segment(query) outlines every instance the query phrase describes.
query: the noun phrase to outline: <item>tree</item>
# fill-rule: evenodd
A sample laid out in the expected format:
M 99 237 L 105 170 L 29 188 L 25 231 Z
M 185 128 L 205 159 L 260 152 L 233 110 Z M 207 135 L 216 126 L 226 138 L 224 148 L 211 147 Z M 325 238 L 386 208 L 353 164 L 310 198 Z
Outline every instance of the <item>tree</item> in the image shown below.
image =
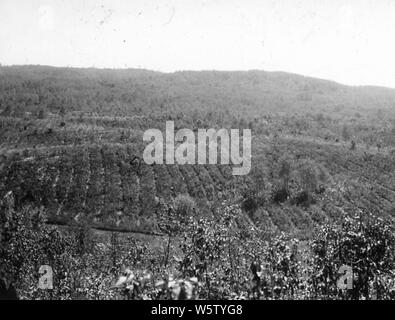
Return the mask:
M 290 194 L 289 185 L 289 184 L 290 179 L 292 171 L 291 162 L 290 156 L 286 155 L 282 157 L 281 157 L 278 162 L 278 177 L 280 181 L 280 188 L 275 190 L 274 194 L 273 195 L 273 201 L 277 203 L 281 203 L 287 200 Z
M 372 299 L 374 295 L 379 299 L 394 299 L 393 285 L 394 277 L 393 273 L 395 257 L 395 237 L 391 222 L 380 219 L 365 213 L 364 222 L 361 214 L 354 216 L 346 216 L 337 225 L 325 225 L 321 227 L 314 237 L 310 244 L 313 255 L 313 274 L 312 281 L 317 297 L 322 295 L 355 299 Z M 339 268 L 343 265 L 351 266 L 353 275 L 352 288 L 348 293 L 342 293 L 337 286 Z
M 298 169 L 297 169 L 299 176 L 300 183 L 303 191 L 303 196 L 306 198 L 305 201 L 306 206 L 310 206 L 312 202 L 313 198 L 313 193 L 318 190 L 319 187 L 326 184 L 330 180 L 330 176 L 327 170 L 323 166 L 318 164 L 312 160 L 303 160 L 299 165 Z
M 163 261 L 164 265 L 167 266 L 169 262 L 169 258 L 171 246 L 171 241 L 173 237 L 180 233 L 183 227 L 183 223 L 188 219 L 186 206 L 182 205 L 178 205 L 178 213 L 173 206 L 167 203 L 160 200 L 158 206 L 157 214 L 158 226 L 161 232 L 162 232 L 168 236 L 168 240 L 166 248 L 165 255 Z
M 349 127 L 345 124 L 344 123 L 342 130 L 342 137 L 344 141 L 348 141 L 350 139 L 351 135 Z
M 284 157 L 280 159 L 280 163 L 279 176 L 282 182 L 282 188 L 287 192 L 285 193 L 289 194 L 289 183 L 291 172 L 291 165 L 289 159 L 288 159 Z
M 175 198 L 174 203 L 174 207 L 176 214 L 180 215 L 182 217 L 187 217 L 193 214 L 196 209 L 196 204 L 193 198 L 192 198 L 188 195 L 179 195 Z
M 61 106 L 59 110 L 59 114 L 63 117 L 66 113 L 64 106 Z
M 45 112 L 44 108 L 40 108 L 38 112 L 37 117 L 39 119 L 44 119 L 45 117 Z
M 350 148 L 351 150 L 355 150 L 356 148 L 356 143 L 353 139 L 351 142 L 351 147 Z

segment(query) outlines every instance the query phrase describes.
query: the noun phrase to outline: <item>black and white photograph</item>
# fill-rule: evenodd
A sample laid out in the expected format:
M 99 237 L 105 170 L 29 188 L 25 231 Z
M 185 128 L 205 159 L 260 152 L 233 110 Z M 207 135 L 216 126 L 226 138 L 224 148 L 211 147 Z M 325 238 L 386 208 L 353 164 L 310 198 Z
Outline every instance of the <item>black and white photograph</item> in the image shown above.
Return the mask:
M 134 306 L 143 306 L 145 314 L 155 318 L 217 317 L 246 318 L 253 305 L 273 300 L 395 300 L 395 0 L 68 0 L 0 0 L 0 300 L 127 300 Z

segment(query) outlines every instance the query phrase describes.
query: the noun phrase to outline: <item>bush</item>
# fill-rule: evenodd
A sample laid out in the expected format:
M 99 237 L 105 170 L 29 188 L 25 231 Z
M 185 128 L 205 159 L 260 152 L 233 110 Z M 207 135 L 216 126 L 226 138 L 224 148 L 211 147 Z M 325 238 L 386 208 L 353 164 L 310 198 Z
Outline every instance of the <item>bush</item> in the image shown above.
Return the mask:
M 188 195 L 184 194 L 180 195 L 178 195 L 174 200 L 174 206 L 175 212 L 181 216 L 186 217 L 193 215 L 196 209 L 196 204 L 193 198 Z
M 272 198 L 274 203 L 282 203 L 286 201 L 287 201 L 288 197 L 289 197 L 289 193 L 286 189 L 282 188 L 281 189 L 274 191 Z
M 91 234 L 86 224 L 71 228 L 69 232 L 45 224 L 45 211 L 31 207 L 26 207 L 16 211 L 11 207 L 13 202 L 8 200 L 8 205 L 2 205 L 1 226 L 2 236 L 0 258 L 0 277 L 6 276 L 13 281 L 21 299 L 186 299 L 194 298 L 211 299 L 353 299 L 393 299 L 395 278 L 393 271 L 395 258 L 395 237 L 391 223 L 370 216 L 346 217 L 339 224 L 320 226 L 310 242 L 302 243 L 284 233 L 272 235 L 269 239 L 246 218 L 237 201 L 225 200 L 212 219 L 188 216 L 183 225 L 167 219 L 168 226 L 161 229 L 169 234 L 169 240 L 157 251 L 132 238 L 122 243 L 118 234 L 113 233 L 110 240 L 105 243 L 90 245 Z M 54 290 L 41 290 L 37 288 L 39 265 L 50 265 L 54 272 Z M 354 273 L 353 289 L 345 292 L 338 288 L 339 268 L 343 265 L 351 266 Z M 172 206 L 162 204 L 164 217 L 174 219 Z M 167 246 L 164 259 L 157 258 Z M 116 280 L 123 269 L 123 274 Z
M 328 225 L 321 227 L 310 244 L 313 255 L 313 263 L 314 267 L 312 283 L 317 297 L 322 296 L 334 298 L 363 299 L 371 299 L 375 297 L 379 299 L 394 299 L 394 292 L 395 276 L 393 271 L 395 266 L 395 237 L 391 223 L 374 217 L 368 216 L 364 222 L 361 215 L 357 217 L 345 217 L 339 225 Z M 337 282 L 339 269 L 343 264 L 352 267 L 353 275 L 353 288 L 344 294 L 337 287 Z
M 243 200 L 242 205 L 242 209 L 248 213 L 253 213 L 257 210 L 258 206 L 257 202 L 256 201 L 253 197 L 247 197 L 247 198 Z
M 311 160 L 304 160 L 299 164 L 298 169 L 299 178 L 303 193 L 299 196 L 303 196 L 296 202 L 303 203 L 308 207 L 312 203 L 313 199 L 313 193 L 317 191 L 321 187 L 325 187 L 326 184 L 330 182 L 331 178 L 329 173 L 326 168 L 322 166 Z M 301 201 L 305 196 L 306 200 Z

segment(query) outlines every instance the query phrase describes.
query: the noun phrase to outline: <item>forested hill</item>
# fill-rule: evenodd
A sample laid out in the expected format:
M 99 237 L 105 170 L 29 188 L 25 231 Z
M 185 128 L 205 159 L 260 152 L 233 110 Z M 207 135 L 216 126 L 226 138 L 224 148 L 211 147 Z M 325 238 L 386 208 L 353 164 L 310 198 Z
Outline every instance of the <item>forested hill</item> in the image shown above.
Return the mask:
M 346 215 L 372 214 L 394 220 L 395 213 L 395 90 L 375 87 L 350 87 L 327 81 L 279 72 L 250 71 L 246 72 L 219 72 L 215 71 L 163 73 L 143 70 L 107 70 L 22 66 L 18 67 L 0 67 L 0 199 L 12 191 L 17 209 L 29 205 L 44 208 L 53 223 L 66 224 L 85 217 L 92 226 L 113 230 L 158 232 L 161 205 L 170 205 L 180 197 L 191 198 L 197 205 L 198 214 L 213 217 L 224 199 L 237 200 L 250 223 L 269 232 L 288 231 L 303 236 L 309 235 L 314 227 Z M 162 128 L 167 120 L 175 120 L 175 128 L 250 128 L 252 132 L 252 171 L 247 175 L 236 178 L 231 175 L 231 166 L 147 165 L 142 160 L 142 132 L 149 128 Z
M 95 69 L 59 68 L 43 66 L 13 66 L 11 67 L 0 67 L 0 109 L 3 115 L 17 115 L 26 111 L 35 111 L 39 106 L 55 113 L 64 108 L 68 110 L 96 112 L 101 114 L 122 115 L 144 111 L 148 113 L 153 110 L 181 111 L 202 110 L 220 110 L 246 116 L 255 116 L 268 112 L 317 112 L 322 111 L 330 113 L 355 112 L 382 109 L 395 109 L 395 89 L 375 87 L 352 87 L 325 80 L 316 79 L 282 72 L 248 71 L 221 72 L 214 71 L 162 73 L 136 69 Z

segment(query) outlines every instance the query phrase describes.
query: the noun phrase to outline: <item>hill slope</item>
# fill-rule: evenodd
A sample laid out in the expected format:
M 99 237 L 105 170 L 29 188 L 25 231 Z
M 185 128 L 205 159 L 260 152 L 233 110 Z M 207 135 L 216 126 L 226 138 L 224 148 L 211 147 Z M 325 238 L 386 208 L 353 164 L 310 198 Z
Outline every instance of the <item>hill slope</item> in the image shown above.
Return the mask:
M 216 207 L 224 197 L 234 196 L 244 203 L 252 199 L 255 205 L 245 210 L 252 222 L 263 229 L 308 235 L 315 225 L 335 219 L 340 215 L 370 213 L 392 219 L 395 214 L 395 162 L 393 150 L 395 143 L 395 90 L 371 87 L 348 87 L 333 82 L 284 73 L 256 71 L 244 72 L 181 72 L 165 74 L 143 70 L 115 70 L 75 69 L 29 66 L 0 68 L 0 148 L 1 152 L 0 197 L 13 190 L 18 207 L 30 203 L 47 208 L 52 223 L 68 223 L 73 220 L 88 216 L 96 227 L 118 230 L 157 232 L 157 209 L 162 201 L 170 202 L 179 194 L 188 194 L 197 201 L 201 214 L 213 215 Z M 230 174 L 231 166 L 212 165 L 200 166 L 157 165 L 149 166 L 140 161 L 142 153 L 142 132 L 149 128 L 163 128 L 166 120 L 174 120 L 177 128 L 251 128 L 253 132 L 253 170 L 248 176 L 235 178 Z M 314 203 L 307 207 L 295 202 L 301 191 L 301 183 L 298 179 L 298 162 L 309 160 L 327 169 L 332 179 L 321 193 L 315 193 Z M 278 189 L 279 180 L 278 166 L 283 155 L 288 155 L 295 172 L 291 182 L 292 196 L 280 203 L 274 202 L 272 196 Z M 357 144 L 355 150 L 350 150 L 351 139 Z

